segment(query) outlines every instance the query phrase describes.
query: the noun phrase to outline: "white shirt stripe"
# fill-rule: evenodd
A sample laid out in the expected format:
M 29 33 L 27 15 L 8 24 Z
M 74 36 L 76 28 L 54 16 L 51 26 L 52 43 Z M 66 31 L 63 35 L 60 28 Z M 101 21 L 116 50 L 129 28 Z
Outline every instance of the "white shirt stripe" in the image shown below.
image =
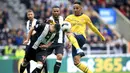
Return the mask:
M 57 43 L 63 43 L 63 39 L 65 39 L 63 37 L 64 35 L 62 30 L 60 30 L 59 33 L 59 37 L 57 41 Z M 59 24 L 61 25 L 62 24 L 64 19 L 63 18 L 62 16 L 59 16 Z M 53 22 L 55 22 L 53 17 L 52 15 L 49 19 L 53 20 Z
M 29 26 L 30 20 L 28 20 L 26 26 L 27 32 L 26 30 L 27 36 L 30 30 L 29 28 L 31 28 Z M 34 27 L 36 25 L 37 19 L 34 18 L 32 22 L 31 27 Z M 33 31 L 32 35 L 33 33 L 33 36 L 36 32 L 37 31 Z M 29 40 L 30 41 L 26 44 L 29 45 L 31 41 Z
M 49 39 L 45 39 L 45 37 L 49 35 L 47 35 L 49 31 L 49 25 L 47 24 L 41 34 L 32 47 L 33 49 L 37 49 L 41 42 L 42 43 L 47 44 L 55 37 L 56 33 L 53 33 Z

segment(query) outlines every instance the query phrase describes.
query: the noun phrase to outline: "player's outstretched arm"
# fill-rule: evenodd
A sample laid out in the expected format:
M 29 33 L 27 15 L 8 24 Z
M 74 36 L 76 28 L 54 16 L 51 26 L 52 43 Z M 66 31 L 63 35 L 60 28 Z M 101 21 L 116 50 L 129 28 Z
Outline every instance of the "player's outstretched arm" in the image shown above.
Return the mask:
M 94 32 L 99 36 L 101 36 L 99 37 L 103 40 L 101 41 L 105 41 L 105 38 L 104 37 L 99 31 L 93 24 L 89 17 L 87 15 L 86 17 L 86 21 L 87 19 L 86 23 L 93 32 Z
M 22 43 L 26 45 L 28 42 L 31 36 L 34 29 L 34 28 L 33 26 L 30 30 L 28 36 L 27 34 L 27 39 Z
M 102 40 L 105 41 L 105 38 L 104 37 L 95 26 L 91 23 L 89 25 L 90 29 L 98 35 L 99 35 Z

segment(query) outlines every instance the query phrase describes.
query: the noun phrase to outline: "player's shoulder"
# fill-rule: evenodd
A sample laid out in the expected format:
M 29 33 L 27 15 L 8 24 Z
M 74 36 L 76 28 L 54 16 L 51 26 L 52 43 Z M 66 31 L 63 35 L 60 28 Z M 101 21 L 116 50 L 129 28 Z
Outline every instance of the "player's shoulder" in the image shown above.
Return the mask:
M 65 18 L 63 16 L 59 16 L 60 20 L 61 19 Z
M 27 23 L 31 20 L 27 20 L 26 23 Z
M 85 14 L 83 14 L 83 18 L 88 19 L 90 19 L 90 17 Z
M 34 21 L 38 21 L 35 17 L 34 20 Z
M 49 19 L 53 19 L 53 16 L 50 16 Z
M 59 19 L 63 19 L 64 17 L 60 15 L 59 18 Z M 53 20 L 53 16 L 50 16 L 49 19 Z
M 66 20 L 70 20 L 74 18 L 75 17 L 74 14 L 72 14 L 68 15 L 65 19 Z
M 89 18 L 86 14 L 82 14 L 82 17 L 87 18 Z
M 74 14 L 71 14 L 66 17 L 66 18 L 70 17 L 74 17 Z
M 38 20 L 35 18 L 32 20 L 37 22 Z M 29 20 L 27 20 L 26 23 L 31 21 Z
M 39 23 L 35 25 L 35 28 L 40 28 L 44 29 L 45 27 L 49 27 L 51 25 L 44 23 Z

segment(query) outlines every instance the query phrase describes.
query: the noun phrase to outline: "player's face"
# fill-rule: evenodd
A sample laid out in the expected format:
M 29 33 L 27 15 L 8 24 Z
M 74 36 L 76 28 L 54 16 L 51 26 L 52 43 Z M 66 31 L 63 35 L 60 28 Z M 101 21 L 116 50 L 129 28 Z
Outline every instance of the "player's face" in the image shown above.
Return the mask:
M 58 8 L 53 8 L 52 10 L 52 14 L 54 17 L 58 17 L 60 14 L 60 9 Z
M 27 15 L 28 19 L 31 20 L 34 18 L 34 13 L 32 12 L 28 12 Z
M 73 9 L 74 14 L 77 16 L 79 16 L 81 13 L 82 9 L 80 5 L 78 4 L 74 4 Z

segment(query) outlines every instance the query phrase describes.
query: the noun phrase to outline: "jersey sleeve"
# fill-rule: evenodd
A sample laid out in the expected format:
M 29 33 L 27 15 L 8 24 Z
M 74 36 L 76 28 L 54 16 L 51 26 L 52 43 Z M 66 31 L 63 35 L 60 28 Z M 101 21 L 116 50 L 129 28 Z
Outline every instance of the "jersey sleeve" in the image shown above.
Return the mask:
M 90 18 L 86 15 L 85 20 L 86 18 L 86 24 L 90 25 L 94 25 L 93 24 Z
M 91 20 L 87 15 L 86 17 L 86 23 L 89 27 L 91 30 L 96 31 L 94 30 L 93 29 L 97 28 L 93 25 L 93 24 Z
M 25 26 L 26 24 L 26 34 L 30 33 L 29 32 L 29 26 L 26 21 Z
M 70 18 L 72 17 L 70 15 L 66 17 L 65 20 L 66 21 L 70 22 L 72 20 Z
M 43 30 L 46 24 L 38 22 L 37 22 L 35 26 L 34 27 L 35 32 L 36 31 L 40 31 L 42 28 Z

